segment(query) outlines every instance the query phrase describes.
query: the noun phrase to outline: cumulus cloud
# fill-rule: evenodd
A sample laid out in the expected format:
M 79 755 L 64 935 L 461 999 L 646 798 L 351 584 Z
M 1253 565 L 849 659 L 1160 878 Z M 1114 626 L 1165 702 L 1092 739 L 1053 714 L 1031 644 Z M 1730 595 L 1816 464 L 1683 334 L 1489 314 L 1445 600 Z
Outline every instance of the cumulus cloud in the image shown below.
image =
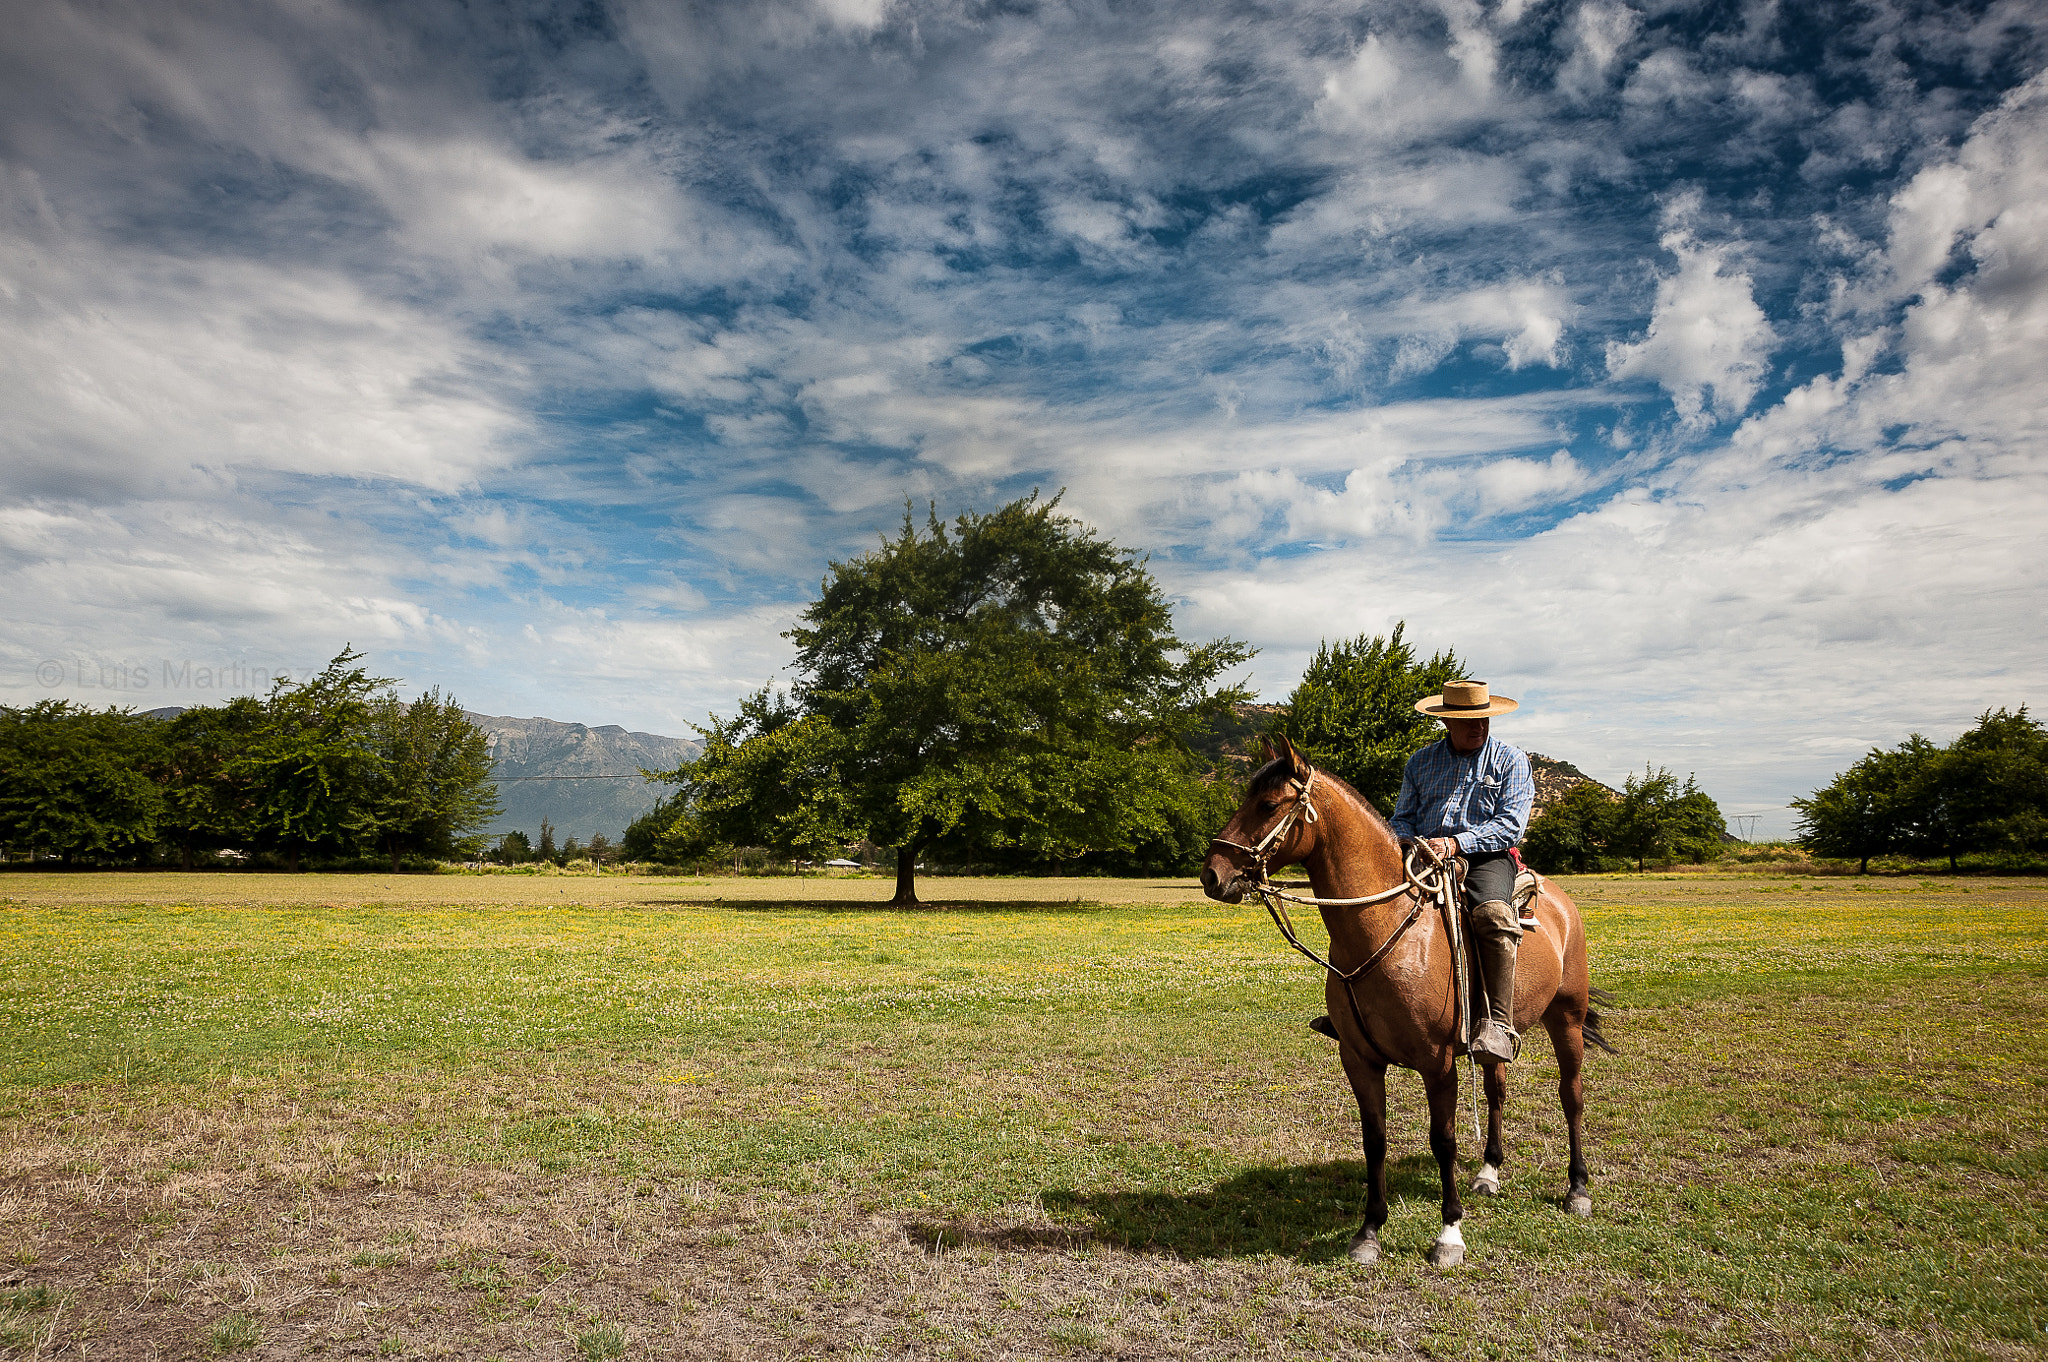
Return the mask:
M 1642 21 L 1639 13 L 1626 4 L 1591 0 L 1575 7 L 1562 36 L 1569 49 L 1569 58 L 1556 76 L 1559 91 L 1584 100 L 1600 93 L 1607 87 L 1611 72 Z
M 1701 244 L 1684 226 L 1665 233 L 1661 243 L 1679 262 L 1676 273 L 1660 278 L 1647 334 L 1635 342 L 1610 341 L 1606 348 L 1607 371 L 1614 379 L 1652 378 L 1667 391 L 1683 425 L 1696 429 L 1736 417 L 1746 410 L 1767 375 L 1770 354 L 1778 341 L 1777 333 L 1753 296 L 1751 276 L 1734 261 L 1734 246 Z

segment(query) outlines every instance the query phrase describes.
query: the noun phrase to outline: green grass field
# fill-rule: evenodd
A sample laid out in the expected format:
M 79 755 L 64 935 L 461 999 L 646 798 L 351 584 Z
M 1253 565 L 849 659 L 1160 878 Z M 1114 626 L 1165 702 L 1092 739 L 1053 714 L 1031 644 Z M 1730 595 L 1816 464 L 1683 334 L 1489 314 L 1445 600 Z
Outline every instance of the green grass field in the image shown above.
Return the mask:
M 1587 918 L 1596 982 L 1618 996 L 1608 1030 L 1623 1052 L 1590 1060 L 1588 1131 L 1595 1218 L 1563 1216 L 1564 1139 L 1544 1040 L 1514 1070 L 1504 1196 L 1467 1205 L 1468 1265 L 1438 1273 L 1421 1262 L 1438 1215 L 1417 1079 L 1391 1080 L 1394 1208 L 1383 1265 L 1358 1270 L 1342 1254 L 1363 1209 L 1357 1118 L 1330 1044 L 1304 1029 L 1321 996 L 1315 972 L 1282 948 L 1258 907 L 1209 904 L 1183 882 L 927 879 L 921 891 L 960 898 L 915 914 L 882 910 L 883 882 L 520 876 L 7 875 L 0 889 L 0 1350 L 62 1356 L 853 1356 L 2008 1357 L 2048 1355 L 2048 1081 L 2035 1061 L 2048 1035 L 2048 882 L 1818 879 L 1720 874 L 1567 879 Z

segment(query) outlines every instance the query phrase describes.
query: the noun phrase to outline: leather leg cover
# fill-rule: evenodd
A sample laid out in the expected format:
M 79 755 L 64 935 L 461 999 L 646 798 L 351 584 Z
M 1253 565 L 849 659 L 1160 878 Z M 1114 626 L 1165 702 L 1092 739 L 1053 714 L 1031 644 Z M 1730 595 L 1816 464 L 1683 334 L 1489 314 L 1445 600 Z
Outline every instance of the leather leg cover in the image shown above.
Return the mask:
M 1494 900 L 1474 905 L 1469 919 L 1485 980 L 1491 1019 L 1513 1032 L 1513 1005 L 1518 945 L 1521 935 L 1518 915 L 1508 902 Z

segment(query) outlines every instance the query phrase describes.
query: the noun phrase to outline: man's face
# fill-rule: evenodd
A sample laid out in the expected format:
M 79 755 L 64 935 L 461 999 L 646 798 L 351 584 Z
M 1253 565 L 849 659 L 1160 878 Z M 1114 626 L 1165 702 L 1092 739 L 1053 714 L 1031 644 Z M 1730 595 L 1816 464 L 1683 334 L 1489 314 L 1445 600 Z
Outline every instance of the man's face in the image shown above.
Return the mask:
M 1450 743 L 1455 750 L 1462 753 L 1476 752 L 1486 744 L 1490 729 L 1490 720 L 1486 718 L 1470 719 L 1446 718 L 1444 722 Z

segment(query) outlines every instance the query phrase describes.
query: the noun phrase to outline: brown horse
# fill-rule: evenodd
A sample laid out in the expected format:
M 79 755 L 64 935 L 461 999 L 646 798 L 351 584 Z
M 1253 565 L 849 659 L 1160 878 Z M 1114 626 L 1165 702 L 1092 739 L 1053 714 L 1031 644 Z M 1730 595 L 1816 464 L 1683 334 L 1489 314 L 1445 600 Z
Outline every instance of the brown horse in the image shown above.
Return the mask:
M 1315 769 L 1282 737 L 1268 741 L 1269 762 L 1254 775 L 1246 800 L 1214 842 L 1200 879 L 1209 897 L 1234 904 L 1266 883 L 1271 870 L 1298 862 L 1305 866 L 1330 939 L 1325 1002 L 1339 1037 L 1341 1062 L 1359 1104 L 1370 1187 L 1365 1222 L 1349 1244 L 1351 1259 L 1370 1264 L 1380 1257 L 1379 1232 L 1387 1219 L 1385 1075 L 1390 1064 L 1412 1069 L 1422 1076 L 1430 1112 L 1430 1144 L 1441 1173 L 1443 1229 L 1427 1255 L 1436 1266 L 1455 1266 L 1465 1256 L 1455 1158 L 1460 1024 L 1448 923 L 1423 899 L 1431 871 L 1426 852 L 1408 856 L 1378 813 L 1343 781 Z M 1587 1039 L 1609 1050 L 1592 1009 L 1584 928 L 1572 901 L 1546 879 L 1534 907 L 1535 925 L 1525 923 L 1516 979 L 1514 1014 L 1518 1031 L 1541 1021 L 1551 1038 L 1560 1069 L 1559 1093 L 1569 1132 L 1569 1184 L 1562 1204 L 1574 1215 L 1592 1214 L 1581 1144 L 1582 1066 Z M 1504 1157 L 1501 1130 L 1506 1088 L 1505 1065 L 1489 1060 L 1483 1074 L 1489 1114 L 1484 1164 L 1472 1188 L 1477 1195 L 1496 1196 Z

